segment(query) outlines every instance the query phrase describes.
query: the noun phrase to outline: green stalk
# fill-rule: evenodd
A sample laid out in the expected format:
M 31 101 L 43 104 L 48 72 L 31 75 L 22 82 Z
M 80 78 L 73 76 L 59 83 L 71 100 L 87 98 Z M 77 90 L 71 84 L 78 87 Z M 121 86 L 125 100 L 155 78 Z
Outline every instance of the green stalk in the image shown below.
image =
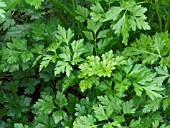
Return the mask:
M 71 16 L 75 17 L 75 14 L 67 7 L 63 4 L 57 0 L 51 0 L 55 3 L 58 4 L 66 10 Z
M 155 5 L 154 5 L 153 5 L 156 11 L 156 13 L 158 17 L 159 24 L 160 30 L 161 33 L 162 31 L 162 23 L 160 11 L 160 3 L 157 3 Z M 159 6 L 157 7 L 155 6 Z M 157 5 L 156 5 L 157 4 L 159 4 Z
M 72 4 L 74 12 L 76 11 L 75 0 L 72 0 Z
M 94 40 L 94 49 L 95 55 L 98 55 L 97 50 L 97 40 L 96 33 L 94 33 L 94 37 L 95 35 Z
M 169 6 L 168 15 L 166 19 L 165 27 L 164 28 L 164 32 L 169 30 L 170 28 L 170 8 Z

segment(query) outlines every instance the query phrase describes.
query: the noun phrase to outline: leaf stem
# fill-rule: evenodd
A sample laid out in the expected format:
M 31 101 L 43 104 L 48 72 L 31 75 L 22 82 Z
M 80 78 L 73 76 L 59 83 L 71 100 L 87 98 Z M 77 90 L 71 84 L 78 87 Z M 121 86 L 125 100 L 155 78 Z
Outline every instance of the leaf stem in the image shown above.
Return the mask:
M 164 28 L 164 32 L 169 30 L 170 28 L 170 6 L 168 12 L 168 17 L 166 19 L 165 27 Z

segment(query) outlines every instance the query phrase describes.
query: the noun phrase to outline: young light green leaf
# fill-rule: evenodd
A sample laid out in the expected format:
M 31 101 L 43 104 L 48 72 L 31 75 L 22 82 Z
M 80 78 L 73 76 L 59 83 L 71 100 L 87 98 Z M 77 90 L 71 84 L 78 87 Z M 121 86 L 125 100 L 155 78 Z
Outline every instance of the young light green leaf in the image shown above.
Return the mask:
M 111 77 L 111 74 L 113 70 L 114 70 L 116 65 L 121 65 L 125 64 L 125 61 L 123 57 L 119 56 L 118 56 L 115 58 L 113 58 L 113 51 L 109 50 L 111 51 L 109 51 L 104 54 L 102 54 L 102 61 L 99 56 L 89 56 L 87 57 L 85 62 L 78 67 L 81 69 L 81 75 L 80 73 L 79 77 L 82 78 L 88 75 L 89 76 L 96 75 L 100 77 Z
M 80 81 L 79 85 L 82 92 L 83 92 L 87 89 L 89 88 L 90 89 L 91 88 L 93 84 L 98 85 L 99 83 L 99 78 L 94 76 L 91 76 L 85 79 Z

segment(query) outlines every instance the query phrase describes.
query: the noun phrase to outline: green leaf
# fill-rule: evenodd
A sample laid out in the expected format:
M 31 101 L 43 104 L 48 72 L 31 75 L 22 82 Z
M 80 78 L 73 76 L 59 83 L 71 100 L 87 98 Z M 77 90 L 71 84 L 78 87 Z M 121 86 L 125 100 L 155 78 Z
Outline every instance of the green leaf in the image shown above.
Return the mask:
M 99 96 L 97 97 L 103 106 L 105 106 L 106 111 L 107 115 L 110 115 L 113 111 L 117 113 L 121 113 L 123 101 L 120 99 L 116 97 L 110 96 L 112 95 L 108 96 L 104 95 L 106 96 Z
M 92 5 L 90 9 L 92 10 L 90 13 L 91 19 L 96 22 L 98 21 L 102 21 L 104 19 L 105 15 L 104 10 L 100 3 L 98 1 L 97 3 Z
M 137 128 L 140 124 L 140 119 L 135 121 L 134 119 L 132 120 L 131 121 L 129 127 L 131 128 L 135 128 L 136 127 Z
M 125 122 L 125 118 L 122 114 L 122 116 L 116 116 L 112 118 L 115 120 L 115 122 L 120 123 L 121 123 Z
M 81 22 L 83 22 L 88 19 L 89 12 L 88 9 L 82 6 L 78 5 L 76 11 L 76 13 L 79 15 L 75 17 L 75 19 Z
M 28 125 L 24 125 L 21 123 L 15 123 L 14 126 L 14 128 L 29 128 L 29 126 Z
M 45 32 L 46 34 L 45 30 L 46 28 L 46 24 L 44 23 L 33 23 L 32 26 L 32 36 L 31 34 L 32 37 L 35 41 L 44 40 L 46 35 Z
M 6 15 L 5 21 L 3 21 L 3 26 L 2 24 L 3 31 L 5 31 L 16 24 L 15 20 L 12 18 L 12 16 L 11 12 L 7 11 L 5 17 Z
M 76 83 L 78 79 L 76 76 L 76 74 L 75 76 L 72 72 L 69 77 L 64 77 L 62 85 L 62 92 L 66 91 L 67 89 L 75 84 L 76 84 Z
M 42 59 L 41 64 L 40 62 L 39 72 L 44 68 L 46 68 L 49 64 L 51 62 L 55 63 L 57 58 L 57 56 L 55 55 L 44 55 L 44 57 Z
M 122 96 L 120 95 L 124 95 L 123 94 L 127 89 L 128 91 L 128 89 L 131 85 L 131 83 L 129 79 L 125 78 L 123 79 L 120 73 L 115 73 L 117 74 L 114 73 L 113 75 L 115 83 L 114 90 L 116 93 L 116 94 Z
M 170 77 L 168 70 L 166 66 L 162 67 L 155 67 L 156 72 L 160 75 L 155 79 L 154 83 L 159 83 L 160 87 L 162 84 L 165 80 L 166 79 L 169 77 Z
M 147 95 L 153 100 L 159 97 L 161 98 L 162 96 L 163 95 L 159 94 L 159 92 L 164 90 L 165 89 L 156 85 L 153 84 L 149 86 L 143 86 L 143 88 L 146 92 Z
M 79 116 L 83 116 L 87 115 L 86 109 L 85 106 L 78 104 L 77 103 L 75 107 L 76 113 L 74 114 L 78 117 Z
M 61 109 L 66 106 L 67 106 L 68 102 L 67 104 L 67 100 L 64 94 L 63 93 L 58 91 L 56 95 L 55 103 L 57 104 L 60 109 Z
M 164 97 L 166 98 L 162 100 L 164 101 L 161 102 L 163 102 L 162 106 L 164 111 L 170 106 L 170 97 Z
M 35 128 L 45 128 L 52 127 L 50 128 L 56 127 L 56 125 L 54 121 L 54 118 L 53 117 L 49 117 L 49 115 L 45 114 L 46 115 L 40 114 L 39 114 L 35 116 L 35 120 L 36 124 L 35 123 Z
M 88 40 L 94 40 L 93 33 L 88 31 L 83 31 L 83 32 L 85 36 Z
M 153 127 L 154 128 L 158 128 L 159 124 L 159 121 L 156 121 L 152 123 Z
M 153 36 L 153 37 L 142 34 L 141 33 L 140 39 L 137 39 L 136 42 L 135 42 L 130 46 L 132 47 L 129 47 L 125 48 L 126 53 L 130 55 L 127 56 L 134 56 L 138 55 L 138 58 L 141 58 L 143 64 L 149 64 L 160 63 L 160 64 L 162 63 L 166 63 L 167 62 L 163 59 L 163 57 L 164 59 L 163 54 L 167 55 L 164 52 L 166 51 L 162 49 L 166 49 L 165 45 L 168 40 L 167 34 L 165 33 L 159 33 L 158 35 L 158 33 Z M 130 53 L 128 52 L 131 51 Z
M 8 10 L 16 6 L 17 4 L 21 2 L 21 0 L 2 0 L 4 1 L 6 5 L 4 9 L 7 10 Z
M 91 88 L 93 84 L 98 85 L 99 83 L 99 78 L 94 76 L 90 76 L 92 77 L 89 77 L 85 79 L 80 81 L 79 85 L 82 92 L 84 92 L 88 87 L 90 89 Z
M 93 108 L 93 102 L 88 99 L 90 98 L 87 97 L 82 99 L 81 99 L 78 105 L 77 103 L 75 107 L 76 112 L 75 115 L 78 116 L 83 116 L 87 115 L 87 114 L 92 112 Z
M 30 67 L 30 63 L 29 61 L 33 58 L 33 54 L 31 53 L 27 47 L 27 40 L 23 39 L 12 39 L 12 42 L 10 42 L 6 44 L 7 46 L 2 48 L 1 53 L 2 51 L 2 60 L 4 61 L 1 61 L 0 68 L 2 67 L 3 70 L 10 71 L 10 72 L 18 70 L 20 66 L 21 66 L 23 70 L 25 70 Z
M 65 42 L 68 46 L 70 42 L 74 35 L 74 33 L 70 30 L 72 29 L 68 29 L 66 32 L 65 28 L 64 28 L 59 25 L 58 26 L 58 31 L 56 37 L 58 40 L 58 41 L 63 42 Z
M 17 80 L 9 82 L 4 82 L 4 86 L 3 84 L 2 89 L 3 89 L 10 92 L 15 93 L 18 91 L 19 83 L 19 81 Z
M 14 26 L 9 28 L 7 32 L 4 36 L 4 39 L 7 40 L 11 39 L 12 38 L 21 38 L 19 39 L 23 38 L 22 39 L 26 37 L 26 35 L 30 34 L 30 29 L 31 25 L 29 24 L 24 24 L 20 25 L 18 24 Z
M 142 86 L 138 85 L 140 84 L 133 83 L 134 90 L 137 96 L 141 96 L 142 94 L 143 89 Z
M 169 6 L 170 4 L 170 0 L 161 0 L 161 4 L 167 6 Z
M 67 114 L 62 110 L 55 110 L 57 111 L 53 112 L 52 117 L 53 117 L 56 124 L 62 120 L 65 116 Z
M 76 116 L 75 109 L 76 111 L 76 104 L 79 102 L 78 97 L 75 96 L 71 94 L 68 94 L 68 106 L 67 104 L 66 108 L 69 114 L 73 114 L 73 112 Z
M 5 18 L 5 14 L 6 12 L 2 9 L 1 8 L 7 7 L 6 6 L 5 2 L 4 2 L 1 0 L 0 0 L 0 19 L 4 20 Z
M 62 52 L 63 53 L 59 54 L 59 57 L 65 61 L 66 62 L 71 61 L 71 52 L 69 46 L 62 46 L 64 47 L 60 47 L 60 48 Z
M 109 33 L 109 31 L 111 30 L 108 29 L 100 31 L 97 37 L 98 39 L 101 38 L 106 38 L 108 33 Z
M 102 25 L 102 23 L 100 22 L 95 22 L 91 20 L 87 20 L 87 28 L 92 31 L 95 33 L 93 34 L 96 34 L 98 30 L 99 30 Z
M 33 59 L 33 54 L 29 51 L 25 51 L 25 52 L 21 54 L 21 58 L 22 58 L 24 63 L 28 62 L 32 57 Z
M 130 8 L 127 9 L 130 11 L 130 18 L 129 20 L 130 26 L 134 32 L 135 30 L 136 32 L 136 28 L 147 30 L 150 30 L 151 29 L 148 23 L 149 22 L 144 21 L 148 18 L 143 14 L 147 11 L 147 8 L 144 8 L 140 5 L 136 5 Z
M 160 67 L 155 67 L 154 69 L 156 70 L 158 74 L 166 76 L 170 75 L 169 74 L 168 70 L 166 66 L 162 67 L 158 66 Z
M 120 14 L 124 9 L 123 7 L 118 7 L 114 6 L 112 7 L 107 11 L 105 15 L 107 15 L 104 17 L 106 17 L 104 21 L 112 20 L 115 21 L 117 20 Z
M 25 2 L 33 6 L 35 6 L 36 9 L 40 8 L 40 7 L 43 1 L 44 3 L 44 0 L 43 0 L 25 0 Z
M 144 107 L 143 111 L 144 113 L 148 113 L 152 111 L 153 112 L 157 111 L 160 107 L 160 104 L 162 99 L 160 98 L 158 98 L 154 100 L 154 103 L 153 100 L 150 100 Z
M 127 15 L 124 14 L 119 20 L 116 24 L 113 25 L 112 29 L 116 31 L 114 33 L 118 35 L 120 35 L 120 33 L 123 37 L 123 41 L 122 41 L 126 46 L 127 44 L 129 36 L 129 32 L 128 34 L 130 28 L 129 25 L 128 19 Z
M 66 72 L 66 74 L 69 78 L 71 72 L 73 69 L 71 65 L 67 62 L 62 61 L 58 61 L 55 67 L 54 72 L 55 75 Z
M 42 99 L 38 99 L 38 101 L 34 104 L 34 108 L 35 108 L 39 111 L 37 112 L 44 114 L 42 113 L 46 114 L 50 114 L 55 108 L 53 101 L 53 98 L 50 96 L 48 95 L 44 96 L 46 95 L 42 95 Z
M 82 61 L 83 60 L 80 56 L 85 52 L 84 43 L 83 45 L 84 40 L 83 39 L 79 39 L 81 40 L 74 41 L 71 43 L 72 51 L 73 49 L 73 54 L 71 63 L 72 65 L 76 65 L 77 63 Z
M 161 53 L 164 48 L 166 44 L 166 40 L 161 38 L 161 37 L 157 32 L 154 37 L 153 38 L 153 39 L 155 43 L 154 42 L 154 47 L 157 52 L 159 55 L 160 57 L 161 55 Z
M 76 119 L 73 123 L 73 128 L 85 128 L 89 127 L 90 128 L 90 127 L 97 128 L 97 126 L 95 126 L 94 122 L 96 121 L 94 117 L 92 115 L 88 115 L 86 116 L 81 116 L 77 118 Z
M 26 78 L 20 81 L 20 87 L 24 87 L 25 89 L 24 90 L 24 94 L 33 94 L 35 91 L 36 84 L 37 85 L 41 82 L 37 79 L 33 78 Z
M 50 51 L 56 53 L 56 50 L 60 47 L 61 43 L 62 42 L 55 42 L 51 44 L 48 46 L 47 52 L 48 51 Z
M 94 110 L 96 118 L 100 121 L 102 121 L 107 120 L 110 115 L 106 115 L 105 108 L 104 110 L 103 106 L 99 104 L 98 106 L 94 106 Z
M 17 93 L 5 93 L 3 99 L 4 97 L 5 102 L 4 106 L 7 110 L 6 115 L 10 117 L 20 118 L 24 115 L 22 114 L 27 114 L 25 113 L 29 112 L 30 108 L 30 104 L 32 99 L 29 97 L 23 96 L 25 95 L 19 96 L 15 94 Z
M 123 103 L 122 107 L 123 105 L 123 112 L 124 114 L 128 114 L 135 113 L 136 109 L 135 107 L 134 109 L 134 102 L 135 101 L 131 100 L 129 101 L 128 101 L 124 103 Z
M 159 127 L 162 128 L 170 128 L 170 125 L 163 124 Z

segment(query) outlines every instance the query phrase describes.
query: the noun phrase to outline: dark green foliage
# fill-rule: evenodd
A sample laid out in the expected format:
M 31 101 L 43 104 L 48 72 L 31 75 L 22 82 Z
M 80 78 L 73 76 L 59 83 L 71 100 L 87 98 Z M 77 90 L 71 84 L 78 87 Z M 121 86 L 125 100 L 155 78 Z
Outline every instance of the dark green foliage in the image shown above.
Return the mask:
M 0 0 L 0 128 L 170 128 L 170 39 L 169 35 L 170 29 L 170 0 L 70 0 Z

